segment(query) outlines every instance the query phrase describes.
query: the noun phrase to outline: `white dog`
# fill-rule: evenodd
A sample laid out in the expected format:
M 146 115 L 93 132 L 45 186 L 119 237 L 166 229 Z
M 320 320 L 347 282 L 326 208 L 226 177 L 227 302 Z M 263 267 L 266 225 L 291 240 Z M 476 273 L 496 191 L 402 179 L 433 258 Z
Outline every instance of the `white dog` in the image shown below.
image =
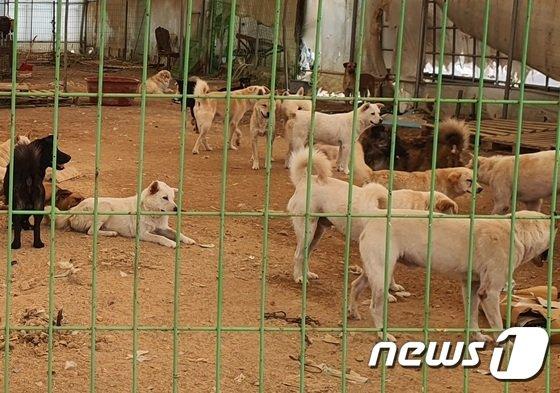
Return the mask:
M 348 198 L 348 183 L 331 177 L 331 166 L 329 160 L 321 152 L 313 151 L 313 169 L 316 175 L 312 176 L 311 197 L 309 209 L 310 213 L 323 213 L 346 214 Z M 296 188 L 288 204 L 287 209 L 292 214 L 305 214 L 307 183 L 306 175 L 307 171 L 308 150 L 304 149 L 295 154 L 290 172 L 292 182 Z M 352 214 L 370 214 L 381 207 L 385 207 L 387 196 L 387 189 L 378 184 L 372 183 L 365 187 L 353 186 Z M 315 217 L 310 220 L 308 242 L 310 242 L 309 253 L 316 247 L 326 229 L 332 225 L 341 233 L 346 233 L 346 217 Z M 296 282 L 302 282 L 303 278 L 302 266 L 304 255 L 305 217 L 293 217 L 292 221 L 297 241 L 297 245 L 294 260 L 294 268 L 293 277 Z M 413 208 L 427 206 L 426 196 L 422 193 L 408 190 L 394 191 L 393 198 L 393 205 L 396 209 L 400 207 Z M 352 240 L 357 241 L 369 218 L 352 218 L 352 227 L 350 233 Z M 456 209 L 456 204 L 446 196 L 441 194 L 442 201 L 435 203 L 446 211 Z M 395 291 L 404 290 L 393 281 L 391 289 Z M 317 279 L 318 275 L 308 270 L 308 279 Z
M 316 112 L 315 117 L 314 143 L 321 143 L 340 147 L 340 152 L 337 165 L 337 170 L 349 174 L 349 162 L 352 134 L 353 112 L 337 114 L 328 114 Z M 312 113 L 300 110 L 287 122 L 286 129 L 290 139 L 288 155 L 286 159 L 286 167 L 290 167 L 291 154 L 296 151 L 303 149 L 308 142 Z M 382 120 L 380 113 L 381 104 L 376 104 L 364 103 L 358 110 L 358 115 L 357 119 L 359 124 L 355 137 L 358 138 L 363 131 L 372 125 L 379 124 Z
M 93 227 L 94 221 L 93 215 L 77 215 L 59 216 L 56 220 L 56 228 L 69 228 L 75 231 L 92 235 L 96 229 L 101 236 L 115 236 L 134 237 L 136 233 L 136 214 L 137 196 L 125 198 L 112 198 L 104 197 L 98 199 L 98 210 L 105 212 L 128 212 L 132 215 L 98 215 L 97 229 Z M 169 227 L 167 215 L 155 215 L 151 216 L 141 215 L 139 232 L 140 240 L 157 243 L 164 246 L 174 248 L 178 246 L 175 241 L 176 231 Z M 174 201 L 175 190 L 162 181 L 153 181 L 149 187 L 142 191 L 140 207 L 141 211 L 154 212 L 170 212 L 177 211 L 177 206 Z M 94 198 L 88 198 L 70 210 L 70 212 L 93 212 L 94 204 Z M 195 244 L 197 242 L 180 233 L 180 242 L 187 244 Z
M 553 191 L 552 187 L 555 158 L 555 151 L 544 151 L 530 154 L 523 154 L 519 156 L 519 176 L 517 200 L 526 204 L 527 210 L 540 211 L 542 203 L 542 198 L 551 197 Z M 514 156 L 495 156 L 491 157 L 479 157 L 479 165 L 478 180 L 484 184 L 490 185 L 492 189 L 494 205 L 492 214 L 504 214 L 510 211 L 511 200 L 513 191 Z
M 501 290 L 506 286 L 508 275 L 508 260 L 511 222 L 504 219 L 476 219 L 475 223 L 473 269 L 473 279 L 471 291 L 471 329 L 478 330 L 478 311 L 480 303 L 492 328 L 503 329 L 499 303 Z M 357 311 L 357 297 L 369 281 L 372 297 L 370 308 L 375 328 L 382 328 L 382 321 L 386 243 L 386 211 L 380 211 L 380 217 L 369 219 L 360 237 L 360 252 L 367 281 L 363 276 L 355 280 L 352 284 L 349 309 L 352 316 L 359 318 Z M 434 271 L 463 282 L 463 296 L 467 296 L 466 282 L 468 266 L 470 219 L 448 218 L 439 219 L 435 217 L 432 229 L 432 254 L 431 265 Z M 390 231 L 391 243 L 388 265 L 388 277 L 392 277 L 394 266 L 398 260 L 410 265 L 425 266 L 428 240 L 428 218 L 403 218 L 393 217 Z M 517 220 L 515 226 L 515 254 L 513 264 L 514 268 L 544 253 L 549 248 L 550 221 L 541 219 L 547 216 L 535 212 L 523 211 L 516 214 Z M 416 210 L 395 210 L 392 214 L 409 215 L 420 214 Z M 475 331 L 475 341 L 493 341 L 490 337 Z M 395 337 L 388 335 L 389 340 L 394 341 Z

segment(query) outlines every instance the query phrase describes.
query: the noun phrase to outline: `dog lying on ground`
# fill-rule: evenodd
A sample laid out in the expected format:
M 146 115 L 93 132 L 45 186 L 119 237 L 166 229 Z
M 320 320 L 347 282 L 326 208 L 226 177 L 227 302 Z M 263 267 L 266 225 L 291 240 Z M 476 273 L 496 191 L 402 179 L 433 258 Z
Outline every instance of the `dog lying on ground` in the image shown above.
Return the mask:
M 421 171 L 431 169 L 432 165 L 433 139 L 433 130 L 424 127 L 420 134 L 418 129 L 403 127 L 398 127 L 395 150 L 395 169 L 405 171 Z M 464 166 L 473 157 L 468 150 L 470 131 L 465 122 L 454 119 L 448 119 L 440 123 L 439 129 L 436 168 L 442 168 Z M 364 131 L 361 139 L 364 149 L 366 163 L 375 170 L 388 169 L 389 165 L 391 144 L 391 130 L 383 126 L 376 126 L 375 129 Z
M 167 70 L 163 70 L 148 78 L 146 82 L 146 90 L 147 94 L 172 94 L 176 92 L 176 91 L 170 88 L 170 83 L 172 79 L 171 73 Z M 142 86 L 140 84 L 137 90 L 140 94 Z
M 60 229 L 69 228 L 75 231 L 92 235 L 96 229 L 101 236 L 113 236 L 135 237 L 136 229 L 136 214 L 137 196 L 126 198 L 112 198 L 106 197 L 98 198 L 98 210 L 105 212 L 128 212 L 133 215 L 118 215 L 114 216 L 104 215 L 98 215 L 97 229 L 93 227 L 94 219 L 93 215 L 77 215 L 57 216 L 55 225 Z M 176 231 L 169 227 L 167 215 L 156 215 L 152 216 L 140 215 L 139 232 L 140 240 L 156 243 L 171 248 L 176 248 Z M 174 200 L 176 189 L 172 188 L 162 181 L 153 181 L 149 187 L 142 191 L 140 207 L 141 211 L 150 212 L 173 212 L 178 210 Z M 88 198 L 68 211 L 72 212 L 93 212 L 94 204 L 94 198 Z M 180 233 L 180 241 L 188 245 L 195 244 L 195 241 Z
M 379 78 L 367 73 L 360 73 L 360 84 L 359 88 L 361 97 L 367 97 L 368 95 L 372 97 L 380 97 L 382 84 L 386 79 L 386 77 Z M 343 66 L 345 70 L 343 80 L 343 91 L 345 96 L 348 97 L 354 95 L 354 91 L 356 79 L 356 72 L 357 64 L 354 62 L 344 62 Z
M 201 142 L 206 150 L 212 150 L 207 140 L 207 134 L 216 116 L 224 117 L 226 112 L 226 92 L 211 92 L 207 83 L 200 78 L 195 85 L 194 94 L 198 96 L 206 96 L 203 98 L 197 98 L 195 104 L 194 113 L 200 133 L 193 148 L 193 154 L 198 154 Z M 239 123 L 246 112 L 252 109 L 257 100 L 253 99 L 231 99 L 231 107 L 229 147 L 237 151 L 241 138 L 241 131 L 239 128 Z M 269 94 L 270 90 L 264 86 L 251 86 L 244 89 L 231 92 L 232 96 L 262 95 L 263 96 Z
M 507 282 L 511 221 L 502 219 L 477 219 L 475 223 L 475 240 L 473 264 L 473 280 L 471 290 L 471 329 L 478 330 L 478 312 L 480 303 L 492 329 L 504 329 L 500 309 L 500 294 Z M 350 298 L 350 312 L 352 317 L 359 318 L 357 310 L 357 299 L 359 294 L 369 283 L 372 295 L 370 310 L 375 328 L 382 328 L 385 257 L 386 249 L 386 211 L 380 211 L 381 217 L 369 219 L 360 237 L 360 253 L 363 264 L 365 278 L 361 276 L 352 283 Z M 432 254 L 431 263 L 433 270 L 462 282 L 464 299 L 467 295 L 466 281 L 468 266 L 470 221 L 466 219 L 452 218 L 440 219 L 436 218 L 433 222 Z M 389 254 L 388 276 L 392 277 L 397 259 L 406 264 L 425 266 L 428 240 L 428 218 L 401 218 L 393 217 L 390 234 L 391 240 L 391 250 Z M 513 266 L 517 267 L 544 253 L 549 248 L 550 223 L 542 213 L 522 211 L 515 215 L 519 218 L 515 223 L 515 253 Z M 474 340 L 491 342 L 492 338 L 479 332 L 474 332 Z M 392 213 L 413 215 L 419 212 L 410 210 L 397 210 Z M 395 341 L 393 335 L 387 335 L 388 340 Z
M 268 100 L 260 100 L 255 103 L 250 121 L 250 133 L 252 144 L 252 154 L 251 158 L 252 164 L 252 169 L 256 170 L 260 169 L 258 153 L 258 137 L 267 136 L 269 115 L 269 104 Z
M 80 203 L 86 198 L 78 192 L 74 192 L 66 189 L 59 188 L 57 185 L 56 190 L 56 198 L 55 205 L 58 210 L 65 211 L 70 209 L 76 206 Z M 45 191 L 45 205 L 51 205 L 52 189 L 52 183 L 44 183 Z
M 525 203 L 527 210 L 540 211 L 542 204 L 542 198 L 551 197 L 552 193 L 557 191 L 552 189 L 555 160 L 555 150 L 519 155 L 519 173 L 517 201 Z M 513 177 L 515 156 L 494 156 L 492 157 L 479 157 L 478 179 L 481 183 L 491 186 L 493 193 L 493 214 L 504 214 L 510 211 L 513 188 Z M 471 162 L 468 167 L 473 167 Z
M 349 173 L 349 162 L 352 134 L 353 111 L 347 113 L 333 114 L 328 114 L 316 112 L 315 117 L 314 143 L 321 143 L 340 147 L 337 170 Z M 311 112 L 303 111 L 297 111 L 293 117 L 289 120 L 286 126 L 289 136 L 289 148 L 288 155 L 286 159 L 286 167 L 290 168 L 290 160 L 293 152 L 303 149 L 308 142 L 309 131 L 311 122 Z M 380 109 L 382 104 L 375 104 L 365 103 L 358 108 L 358 129 L 355 136 L 359 136 L 366 128 L 381 122 Z
M 327 213 L 346 214 L 348 198 L 348 183 L 331 177 L 331 165 L 326 156 L 317 151 L 313 151 L 313 169 L 316 174 L 312 176 L 311 198 L 309 212 L 314 213 Z M 287 210 L 292 214 L 300 214 L 305 213 L 307 182 L 306 176 L 308 169 L 308 149 L 303 149 L 295 154 L 290 172 L 290 178 L 296 189 L 288 203 Z M 380 185 L 372 183 L 364 187 L 353 186 L 352 214 L 368 214 L 386 206 L 388 194 L 387 189 Z M 346 217 L 313 217 L 309 224 L 310 233 L 308 237 L 309 247 L 309 254 L 316 247 L 326 229 L 333 225 L 341 233 L 346 233 Z M 293 277 L 296 282 L 302 282 L 303 278 L 302 266 L 304 254 L 305 217 L 293 217 L 292 222 L 296 236 L 297 244 L 294 260 L 294 268 Z M 393 208 L 425 208 L 429 197 L 422 193 L 408 190 L 402 190 L 393 192 Z M 352 240 L 357 241 L 368 219 L 357 217 L 352 219 L 352 225 L 350 233 Z M 456 210 L 456 204 L 443 195 L 437 194 L 441 197 L 436 204 L 436 208 L 445 211 Z M 393 282 L 390 290 L 400 291 L 402 287 Z M 317 275 L 309 270 L 307 277 L 311 279 L 318 279 Z
M 53 134 L 43 138 L 35 140 L 28 144 L 19 144 L 14 148 L 13 175 L 13 195 L 11 200 L 9 193 L 10 163 L 6 169 L 3 184 L 5 201 L 11 202 L 13 210 L 30 210 L 43 211 L 45 206 L 45 189 L 43 183 L 47 168 L 52 166 L 52 155 L 54 144 Z M 27 228 L 29 221 L 29 215 L 13 215 L 12 220 L 14 235 L 13 241 L 11 245 L 12 249 L 19 249 L 21 245 L 21 231 Z M 33 248 L 44 248 L 40 235 L 40 225 L 43 218 L 43 214 L 35 214 L 33 227 L 34 235 Z M 64 164 L 70 162 L 71 156 L 57 149 L 56 166 L 58 171 L 64 169 Z
M 455 168 L 444 168 L 436 169 L 435 180 L 435 190 L 443 193 L 452 199 L 459 197 L 467 193 L 471 193 L 472 187 L 472 170 L 464 167 L 457 167 Z M 408 189 L 420 191 L 430 191 L 431 179 L 431 171 L 417 172 L 410 172 L 394 171 L 393 186 L 393 190 Z M 385 170 L 381 171 L 372 171 L 369 181 L 378 183 L 388 187 L 390 171 Z M 477 183 L 474 189 L 479 193 L 484 189 Z

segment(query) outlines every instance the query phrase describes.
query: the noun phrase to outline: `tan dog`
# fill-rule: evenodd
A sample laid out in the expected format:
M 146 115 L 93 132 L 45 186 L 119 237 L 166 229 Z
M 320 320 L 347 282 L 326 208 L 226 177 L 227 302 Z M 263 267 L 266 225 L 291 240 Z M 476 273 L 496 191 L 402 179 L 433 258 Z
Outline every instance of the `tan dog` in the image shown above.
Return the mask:
M 76 206 L 86 198 L 78 192 L 74 192 L 66 189 L 62 189 L 57 186 L 56 193 L 56 200 L 55 204 L 56 208 L 62 211 L 68 210 Z M 45 205 L 51 205 L 52 183 L 43 183 L 45 188 Z
M 555 160 L 555 150 L 519 155 L 519 176 L 517 201 L 525 203 L 527 210 L 540 211 L 543 198 L 551 197 L 553 190 L 553 176 Z M 504 214 L 510 211 L 513 188 L 512 182 L 514 169 L 515 156 L 494 156 L 492 157 L 478 157 L 479 162 L 478 181 L 491 186 L 493 193 L 493 214 Z M 468 165 L 472 167 L 472 162 Z
M 207 83 L 203 79 L 198 79 L 195 86 L 194 91 L 195 96 L 204 96 L 204 98 L 196 98 L 194 113 L 200 133 L 191 152 L 198 155 L 201 142 L 206 150 L 212 150 L 207 140 L 207 135 L 214 120 L 218 116 L 224 118 L 226 111 L 226 92 L 211 91 Z M 246 112 L 253 108 L 257 100 L 253 99 L 231 99 L 231 108 L 229 146 L 232 150 L 237 150 L 239 145 L 242 134 L 239 128 L 239 123 Z M 242 96 L 261 95 L 263 96 L 269 94 L 270 90 L 264 86 L 249 86 L 249 87 L 231 92 L 231 97 Z
M 276 132 L 275 131 L 276 136 L 285 136 L 285 129 L 287 121 L 292 117 L 293 117 L 298 110 L 311 111 L 312 107 L 311 101 L 307 99 L 294 99 L 297 97 L 304 97 L 304 88 L 302 87 L 294 94 L 290 94 L 289 91 L 284 92 L 283 95 L 276 98 L 276 119 L 278 126 Z M 290 99 L 286 99 L 285 97 L 291 97 Z
M 473 280 L 471 290 L 471 325 L 475 341 L 492 341 L 492 338 L 476 331 L 479 327 L 478 323 L 479 305 L 481 305 L 492 329 L 502 330 L 503 326 L 500 310 L 500 293 L 507 283 L 508 275 L 511 221 L 502 219 L 476 219 L 474 226 L 474 255 L 472 267 Z M 352 316 L 356 318 L 360 317 L 357 311 L 357 299 L 360 292 L 369 284 L 373 296 L 370 307 L 374 328 L 383 327 L 383 305 L 387 223 L 385 215 L 387 211 L 380 211 L 380 218 L 370 218 L 360 237 L 360 253 L 365 273 L 352 283 L 349 308 Z M 466 280 L 468 270 L 470 220 L 458 218 L 437 219 L 437 215 L 432 225 L 432 245 L 431 268 L 447 277 L 462 282 L 464 299 L 467 295 Z M 428 240 L 428 218 L 404 218 L 392 217 L 390 236 L 391 249 L 388 255 L 388 277 L 392 277 L 394 268 L 398 260 L 408 265 L 425 266 Z M 518 219 L 515 223 L 515 245 L 513 266 L 517 267 L 541 255 L 549 248 L 550 224 L 545 215 L 536 212 L 522 211 L 515 214 Z M 392 214 L 415 215 L 419 212 L 411 210 L 395 210 Z M 387 335 L 387 340 L 396 341 L 392 335 Z
M 250 121 L 250 132 L 252 144 L 252 154 L 251 158 L 252 164 L 252 169 L 256 170 L 260 169 L 258 153 L 258 137 L 267 136 L 269 115 L 269 100 L 260 100 L 255 103 Z
M 361 97 L 367 97 L 369 92 L 369 97 L 380 97 L 382 84 L 386 79 L 385 77 L 379 78 L 367 73 L 360 73 L 360 84 L 359 88 Z M 343 91 L 346 97 L 354 96 L 354 91 L 356 79 L 356 70 L 357 64 L 353 62 L 345 62 L 343 64 L 345 71 L 343 79 Z
M 170 88 L 170 84 L 172 79 L 171 73 L 167 70 L 163 70 L 148 78 L 146 82 L 146 90 L 147 94 L 171 94 L 176 93 L 176 90 Z M 138 92 L 141 93 L 141 84 L 138 88 Z
M 442 168 L 436 169 L 435 186 L 435 190 L 441 192 L 451 198 L 454 199 L 472 191 L 472 170 L 462 167 L 455 168 Z M 410 189 L 420 191 L 430 191 L 431 179 L 431 171 L 417 172 L 410 172 L 394 171 L 393 190 L 404 189 Z M 370 181 L 378 183 L 388 187 L 390 171 L 386 170 L 371 172 Z M 479 194 L 482 190 L 481 185 L 476 184 L 475 191 Z

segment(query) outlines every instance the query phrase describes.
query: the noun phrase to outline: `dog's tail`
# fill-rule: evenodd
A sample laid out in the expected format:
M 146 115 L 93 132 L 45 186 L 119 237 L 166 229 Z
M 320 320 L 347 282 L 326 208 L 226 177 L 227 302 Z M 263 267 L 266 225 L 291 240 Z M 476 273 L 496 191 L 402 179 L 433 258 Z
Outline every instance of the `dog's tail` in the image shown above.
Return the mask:
M 464 121 L 450 118 L 440 123 L 439 132 L 439 141 L 450 148 L 453 153 L 458 153 L 468 149 L 470 132 L 468 126 Z
M 194 94 L 195 96 L 208 94 L 210 92 L 210 88 L 207 82 L 199 78 L 196 82 L 196 84 L 194 88 Z
M 301 180 L 306 179 L 307 173 L 309 153 L 309 149 L 302 149 L 294 153 L 293 153 L 290 171 L 290 178 L 295 187 Z M 313 163 L 312 168 L 320 182 L 325 182 L 332 174 L 331 162 L 327 158 L 324 153 L 314 149 L 312 153 L 312 161 Z

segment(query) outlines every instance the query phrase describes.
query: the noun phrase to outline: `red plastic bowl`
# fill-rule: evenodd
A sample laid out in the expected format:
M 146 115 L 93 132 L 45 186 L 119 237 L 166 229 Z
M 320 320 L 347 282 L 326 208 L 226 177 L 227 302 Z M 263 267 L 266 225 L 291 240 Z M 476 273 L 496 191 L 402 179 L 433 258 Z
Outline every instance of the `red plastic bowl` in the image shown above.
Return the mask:
M 137 92 L 140 81 L 135 78 L 115 76 L 104 76 L 103 81 L 103 93 L 120 93 L 133 94 Z M 131 106 L 134 102 L 134 98 L 122 97 L 104 97 L 102 101 L 102 105 L 113 106 Z M 94 77 L 86 77 L 87 89 L 88 93 L 98 93 L 98 76 Z M 90 103 L 97 103 L 97 97 L 90 97 Z

